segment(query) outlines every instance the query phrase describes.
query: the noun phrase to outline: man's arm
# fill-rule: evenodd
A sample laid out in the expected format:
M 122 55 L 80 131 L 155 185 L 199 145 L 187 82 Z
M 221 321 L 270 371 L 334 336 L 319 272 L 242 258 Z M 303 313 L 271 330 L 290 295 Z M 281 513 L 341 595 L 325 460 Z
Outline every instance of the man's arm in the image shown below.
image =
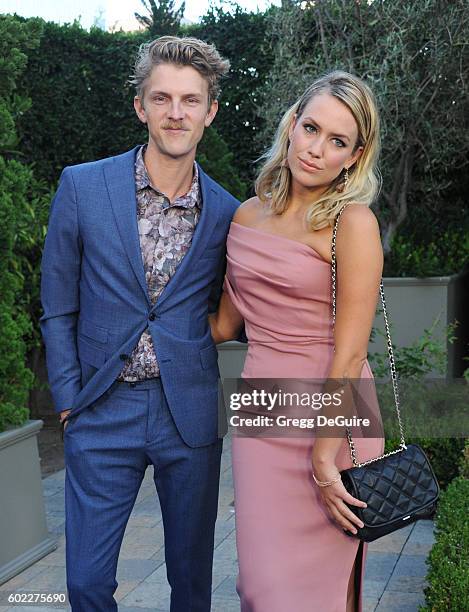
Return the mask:
M 82 247 L 78 224 L 77 199 L 71 169 L 66 167 L 62 173 L 56 194 L 52 202 L 48 228 L 41 265 L 41 299 L 43 310 L 40 325 L 43 338 L 45 344 L 49 384 L 52 393 L 55 411 L 60 412 L 71 408 L 75 398 L 81 389 L 81 370 L 77 352 L 76 333 L 79 305 L 79 288 Z

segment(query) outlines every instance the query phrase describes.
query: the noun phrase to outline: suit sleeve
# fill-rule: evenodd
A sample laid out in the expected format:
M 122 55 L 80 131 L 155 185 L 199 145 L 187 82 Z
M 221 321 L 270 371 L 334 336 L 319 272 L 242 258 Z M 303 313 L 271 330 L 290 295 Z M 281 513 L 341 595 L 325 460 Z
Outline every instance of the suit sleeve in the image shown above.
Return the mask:
M 43 313 L 40 319 L 41 331 L 46 349 L 46 358 L 49 383 L 56 413 L 71 408 L 75 398 L 81 389 L 81 370 L 78 357 L 76 336 L 79 307 L 79 288 L 82 252 L 82 244 L 79 231 L 76 193 L 71 168 L 65 168 L 62 173 L 57 191 L 51 205 L 48 230 L 44 247 L 41 265 L 41 298 Z
M 221 298 L 222 290 L 226 269 L 227 262 L 226 261 L 226 246 L 220 259 L 215 280 L 213 282 L 209 296 L 208 305 L 208 310 L 210 314 L 215 313 L 218 309 L 219 303 Z

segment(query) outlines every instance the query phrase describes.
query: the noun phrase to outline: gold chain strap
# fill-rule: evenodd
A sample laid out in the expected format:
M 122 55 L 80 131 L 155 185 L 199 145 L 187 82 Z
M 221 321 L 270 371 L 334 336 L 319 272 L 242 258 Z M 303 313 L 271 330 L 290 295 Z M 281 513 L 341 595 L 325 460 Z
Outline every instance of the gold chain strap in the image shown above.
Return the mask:
M 381 278 L 380 285 L 380 293 L 383 310 L 387 341 L 388 356 L 390 367 L 393 390 L 398 421 L 400 434 L 400 447 L 397 449 L 384 454 L 376 458 L 360 463 L 358 460 L 355 446 L 349 427 L 346 428 L 347 439 L 349 444 L 351 459 L 354 467 L 361 467 L 367 465 L 384 458 L 401 452 L 407 448 L 405 443 L 403 427 L 401 418 L 397 376 L 393 351 L 385 302 L 383 283 Z M 338 223 L 341 214 L 350 203 L 348 201 L 339 212 L 335 220 L 332 241 L 332 313 L 333 331 L 335 331 L 336 305 L 336 258 L 335 254 Z

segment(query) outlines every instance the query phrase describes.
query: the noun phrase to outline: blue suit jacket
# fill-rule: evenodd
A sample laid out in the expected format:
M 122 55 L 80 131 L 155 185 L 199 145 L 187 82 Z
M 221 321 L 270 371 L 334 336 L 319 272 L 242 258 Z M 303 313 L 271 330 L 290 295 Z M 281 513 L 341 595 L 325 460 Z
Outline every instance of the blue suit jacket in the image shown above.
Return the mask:
M 225 269 L 226 238 L 231 220 L 239 202 L 199 168 L 202 199 L 202 212 L 189 250 L 155 304 L 151 304 L 146 284 L 138 234 L 134 169 L 136 148 L 123 154 L 98 161 L 65 168 L 52 204 L 42 262 L 41 298 L 44 312 L 40 324 L 46 348 L 49 382 L 56 412 L 71 408 L 70 419 L 95 402 L 114 382 L 147 325 L 151 333 L 160 368 L 162 382 L 170 409 L 181 436 L 189 446 L 201 446 L 214 442 L 218 435 L 218 379 L 217 350 L 212 339 L 207 317 L 208 311 L 216 308 Z

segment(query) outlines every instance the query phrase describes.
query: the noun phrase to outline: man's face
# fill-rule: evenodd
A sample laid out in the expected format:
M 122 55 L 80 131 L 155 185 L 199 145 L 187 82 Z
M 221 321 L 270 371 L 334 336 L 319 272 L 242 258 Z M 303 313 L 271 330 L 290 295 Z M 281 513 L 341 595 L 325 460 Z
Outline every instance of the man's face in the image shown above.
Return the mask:
M 219 104 L 214 100 L 209 107 L 208 100 L 208 82 L 192 67 L 166 63 L 155 66 L 145 84 L 143 100 L 135 95 L 134 102 L 134 107 L 140 120 L 148 125 L 150 143 L 154 145 L 161 154 L 175 159 L 194 154 L 198 143 L 201 139 L 205 128 L 211 124 L 216 114 Z

